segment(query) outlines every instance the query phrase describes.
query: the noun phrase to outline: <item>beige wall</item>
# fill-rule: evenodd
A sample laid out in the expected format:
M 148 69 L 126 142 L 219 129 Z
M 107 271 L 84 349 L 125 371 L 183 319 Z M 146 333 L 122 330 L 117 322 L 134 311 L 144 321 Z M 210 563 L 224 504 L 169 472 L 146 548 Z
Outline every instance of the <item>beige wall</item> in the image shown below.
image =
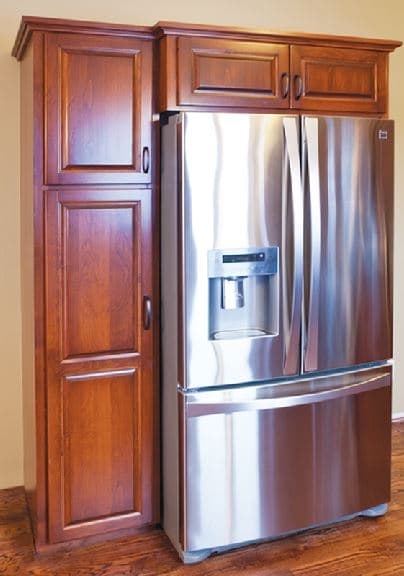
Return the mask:
M 108 0 L 70 0 L 65 5 L 48 0 L 1 0 L 0 9 L 0 267 L 0 488 L 22 484 L 22 444 L 20 339 L 19 220 L 18 166 L 19 100 L 18 63 L 9 56 L 21 15 L 83 19 L 149 25 L 159 20 L 176 20 L 202 23 L 257 27 L 271 29 L 404 39 L 404 3 L 400 0 L 385 0 L 381 3 L 374 0 L 280 0 L 207 0 L 195 3 L 189 0 L 156 0 L 147 3 L 125 0 L 113 3 Z M 391 57 L 391 99 L 390 116 L 396 119 L 396 238 L 395 275 L 395 354 L 396 362 L 394 392 L 394 413 L 404 412 L 404 293 L 404 163 L 401 159 L 404 147 L 404 47 Z

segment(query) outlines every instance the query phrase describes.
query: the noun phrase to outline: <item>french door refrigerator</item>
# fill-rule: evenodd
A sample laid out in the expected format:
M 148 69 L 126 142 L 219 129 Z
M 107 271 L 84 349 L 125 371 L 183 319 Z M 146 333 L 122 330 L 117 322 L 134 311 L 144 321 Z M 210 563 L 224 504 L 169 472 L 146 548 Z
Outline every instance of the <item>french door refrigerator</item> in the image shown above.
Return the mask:
M 377 515 L 385 513 L 390 496 L 392 329 L 393 124 L 391 120 L 192 112 L 167 116 L 162 123 L 162 271 L 163 489 L 165 530 L 185 562 L 199 561 L 215 550 L 273 537 L 358 514 Z

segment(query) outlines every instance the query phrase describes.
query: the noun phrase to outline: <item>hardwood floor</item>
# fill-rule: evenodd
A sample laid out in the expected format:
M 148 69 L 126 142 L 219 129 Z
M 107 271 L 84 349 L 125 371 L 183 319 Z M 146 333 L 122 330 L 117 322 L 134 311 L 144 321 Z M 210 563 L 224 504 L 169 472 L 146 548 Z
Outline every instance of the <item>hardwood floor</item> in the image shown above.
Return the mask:
M 34 553 L 29 522 L 22 487 L 0 491 L 0 576 L 164 576 L 282 576 L 379 576 L 404 575 L 404 422 L 394 425 L 393 436 L 393 465 L 392 500 L 388 514 L 384 517 L 377 519 L 360 518 L 318 530 L 313 530 L 274 542 L 251 546 L 212 557 L 202 563 L 191 566 L 182 565 L 163 532 L 159 530 L 135 537 L 38 556 Z

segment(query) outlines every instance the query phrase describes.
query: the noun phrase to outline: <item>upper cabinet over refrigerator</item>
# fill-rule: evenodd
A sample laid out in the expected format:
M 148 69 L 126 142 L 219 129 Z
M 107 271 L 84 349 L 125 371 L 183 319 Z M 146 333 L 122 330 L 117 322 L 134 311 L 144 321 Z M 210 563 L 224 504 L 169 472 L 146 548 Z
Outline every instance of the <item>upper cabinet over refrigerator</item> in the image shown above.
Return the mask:
M 182 300 L 180 315 L 180 371 L 183 375 L 180 384 L 185 388 L 198 388 L 247 382 L 298 374 L 300 369 L 300 337 L 303 251 L 302 244 L 302 202 L 299 149 L 300 131 L 297 117 L 196 113 L 184 113 L 170 119 L 164 138 L 175 137 L 180 178 L 178 185 L 180 208 L 180 273 L 182 277 Z M 172 191 L 172 201 L 176 201 L 175 185 Z
M 303 121 L 304 149 L 305 225 L 305 295 L 304 299 L 305 319 L 304 326 L 306 336 L 304 366 L 306 372 L 341 368 L 389 359 L 392 355 L 392 250 L 393 226 L 393 122 L 388 120 L 345 118 L 320 118 L 304 117 Z

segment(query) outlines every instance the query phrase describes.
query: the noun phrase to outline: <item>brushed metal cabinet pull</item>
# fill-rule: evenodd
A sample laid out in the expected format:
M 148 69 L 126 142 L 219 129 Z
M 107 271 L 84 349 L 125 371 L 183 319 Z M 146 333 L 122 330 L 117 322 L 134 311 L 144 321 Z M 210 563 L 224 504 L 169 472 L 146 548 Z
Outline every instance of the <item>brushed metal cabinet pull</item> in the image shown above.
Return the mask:
M 146 145 L 144 148 L 143 146 L 142 159 L 142 168 L 143 172 L 147 174 L 149 172 L 150 162 L 150 154 L 149 149 Z
M 289 94 L 290 84 L 290 79 L 289 74 L 285 72 L 281 76 L 281 84 L 282 94 L 282 98 L 285 99 L 287 98 Z
M 298 100 L 300 99 L 303 93 L 303 83 L 301 75 L 295 75 L 294 77 L 295 91 L 295 99 Z
M 143 326 L 144 330 L 149 330 L 151 326 L 152 314 L 151 304 L 151 300 L 149 296 L 144 296 L 143 299 Z

